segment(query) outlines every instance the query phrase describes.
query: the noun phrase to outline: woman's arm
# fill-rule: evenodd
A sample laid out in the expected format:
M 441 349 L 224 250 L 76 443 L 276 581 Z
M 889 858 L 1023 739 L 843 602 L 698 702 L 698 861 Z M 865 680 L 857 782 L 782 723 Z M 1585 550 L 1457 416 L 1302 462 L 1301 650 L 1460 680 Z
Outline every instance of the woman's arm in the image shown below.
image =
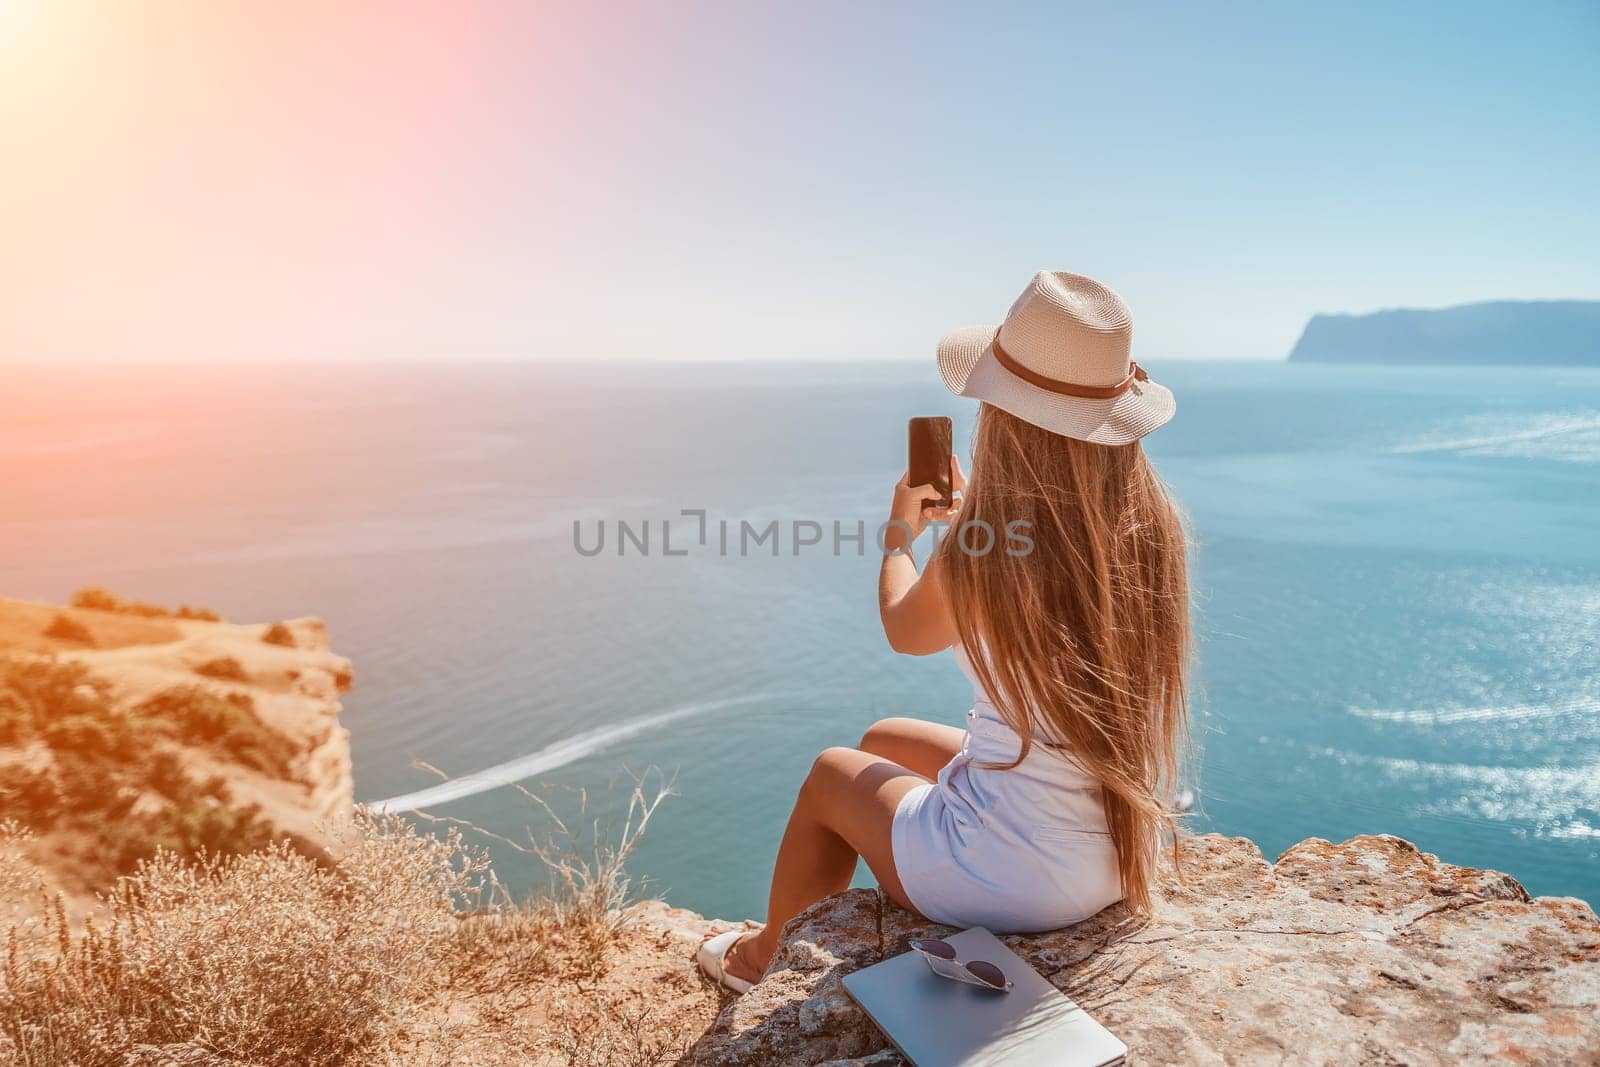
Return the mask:
M 884 537 L 885 554 L 880 568 L 879 585 L 880 618 L 889 644 L 898 653 L 927 656 L 950 647 L 959 638 L 940 578 L 941 566 L 935 558 L 919 577 L 911 551 L 913 543 L 930 521 L 948 521 L 959 507 L 959 502 L 950 509 L 924 508 L 921 501 L 936 496 L 932 485 L 907 486 L 904 476 L 895 488 L 889 524 Z M 966 488 L 958 461 L 952 458 L 952 486 L 957 493 Z

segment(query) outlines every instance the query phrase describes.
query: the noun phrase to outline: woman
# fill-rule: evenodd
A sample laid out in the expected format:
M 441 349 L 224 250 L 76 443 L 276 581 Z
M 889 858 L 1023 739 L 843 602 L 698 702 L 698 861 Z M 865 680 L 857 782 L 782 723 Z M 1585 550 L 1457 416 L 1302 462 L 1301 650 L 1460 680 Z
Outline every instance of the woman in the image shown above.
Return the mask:
M 1186 730 L 1185 678 L 1189 649 L 1185 535 L 1180 515 L 1137 441 L 1172 417 L 1173 397 L 1130 360 L 1131 319 L 1119 296 L 1093 279 L 1062 272 L 1040 272 L 1000 325 L 962 329 L 942 339 L 937 360 L 950 390 L 981 401 L 970 485 L 955 462 L 951 480 L 962 498 L 948 514 L 921 507 L 933 487 L 896 485 L 879 583 L 881 622 L 894 651 L 923 656 L 950 648 L 974 689 L 966 731 L 908 718 L 873 724 L 856 748 L 829 748 L 818 757 L 800 791 L 776 860 L 765 928 L 724 933 L 702 945 L 698 961 L 709 976 L 742 993 L 763 975 L 784 923 L 813 902 L 847 887 L 860 856 L 890 899 L 937 922 L 1020 933 L 1077 923 L 1122 898 L 1136 911 L 1148 910 L 1161 839 L 1175 828 L 1171 806 Z M 910 548 L 929 521 L 953 522 L 919 577 Z

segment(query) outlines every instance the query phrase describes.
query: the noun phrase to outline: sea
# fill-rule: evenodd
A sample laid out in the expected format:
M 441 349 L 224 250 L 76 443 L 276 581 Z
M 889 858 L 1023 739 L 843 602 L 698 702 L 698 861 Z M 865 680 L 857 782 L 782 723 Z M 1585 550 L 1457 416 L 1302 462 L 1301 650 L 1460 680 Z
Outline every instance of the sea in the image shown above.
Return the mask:
M 820 748 L 854 743 L 876 718 L 905 714 L 960 725 L 971 693 L 949 656 L 898 657 L 886 645 L 876 617 L 874 535 L 902 469 L 908 417 L 949 414 L 964 452 L 976 409 L 944 391 L 931 363 L 546 365 L 537 363 L 235 364 L 8 367 L 0 377 L 0 595 L 59 602 L 87 583 L 152 601 L 208 606 L 239 622 L 319 615 L 356 671 L 342 717 L 351 734 L 358 800 L 475 824 L 512 841 L 546 841 L 558 814 L 584 847 L 628 833 L 628 797 L 637 780 L 672 787 L 627 861 L 635 890 L 714 916 L 762 916 L 773 855 L 797 787 Z M 1149 369 L 1178 395 L 1178 416 L 1145 444 L 1192 520 L 1198 660 L 1193 682 L 1194 829 L 1249 837 L 1271 858 L 1304 838 L 1394 833 L 1452 863 L 1508 870 L 1533 893 L 1600 899 L 1600 369 L 1159 361 Z M 524 852 L 470 830 L 494 854 L 501 881 L 517 893 L 545 887 L 542 864 Z

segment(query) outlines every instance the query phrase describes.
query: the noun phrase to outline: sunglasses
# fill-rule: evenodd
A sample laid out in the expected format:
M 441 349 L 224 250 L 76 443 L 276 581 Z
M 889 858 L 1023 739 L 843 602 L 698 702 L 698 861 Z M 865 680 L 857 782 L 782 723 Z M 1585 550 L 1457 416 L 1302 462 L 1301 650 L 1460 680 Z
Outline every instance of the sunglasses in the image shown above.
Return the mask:
M 1010 991 L 1013 984 L 995 964 L 983 961 L 960 962 L 956 949 L 947 942 L 937 939 L 912 939 L 909 943 L 922 957 L 935 974 L 944 978 L 976 985 L 1002 992 Z

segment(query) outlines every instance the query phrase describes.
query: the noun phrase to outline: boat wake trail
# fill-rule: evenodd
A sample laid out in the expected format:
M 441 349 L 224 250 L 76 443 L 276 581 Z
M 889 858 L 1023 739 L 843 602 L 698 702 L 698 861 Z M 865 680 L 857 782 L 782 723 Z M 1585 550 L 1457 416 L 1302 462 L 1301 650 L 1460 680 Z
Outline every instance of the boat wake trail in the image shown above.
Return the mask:
M 363 805 L 368 810 L 379 813 L 400 813 L 443 804 L 509 785 L 572 763 L 619 743 L 672 722 L 732 707 L 756 703 L 771 699 L 770 693 L 743 696 L 693 704 L 580 733 L 527 755 L 417 791 Z

